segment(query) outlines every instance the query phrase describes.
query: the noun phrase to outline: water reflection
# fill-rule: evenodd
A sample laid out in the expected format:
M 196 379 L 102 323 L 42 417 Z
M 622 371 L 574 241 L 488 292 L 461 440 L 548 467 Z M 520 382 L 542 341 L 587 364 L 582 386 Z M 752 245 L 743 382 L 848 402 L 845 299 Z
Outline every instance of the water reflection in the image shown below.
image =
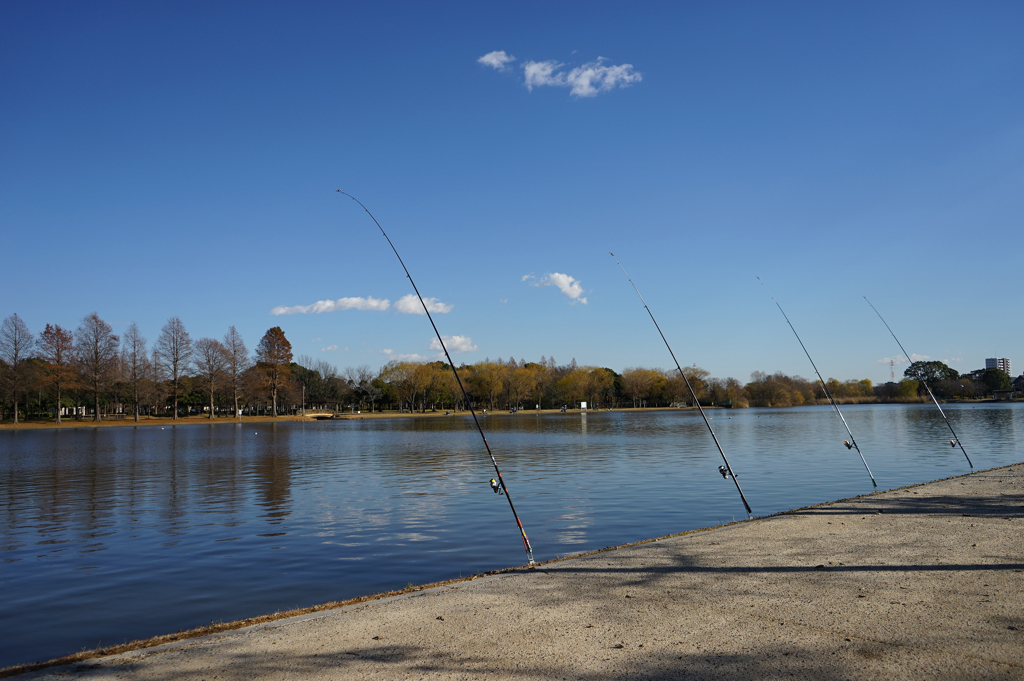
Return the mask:
M 76 542 L 83 551 L 98 548 L 87 541 L 112 534 L 116 530 L 153 530 L 172 537 L 187 535 L 192 525 L 209 523 L 210 515 L 231 519 L 245 512 L 246 504 L 254 500 L 263 511 L 259 516 L 269 524 L 280 524 L 291 513 L 293 461 L 288 443 L 289 431 L 268 429 L 268 438 L 246 442 L 240 427 L 86 429 L 40 434 L 16 433 L 4 438 L 5 454 L 0 470 L 3 523 L 0 534 L 7 562 L 25 559 L 13 554 L 31 544 L 54 547 Z M 38 559 L 48 555 L 46 550 L 37 554 Z

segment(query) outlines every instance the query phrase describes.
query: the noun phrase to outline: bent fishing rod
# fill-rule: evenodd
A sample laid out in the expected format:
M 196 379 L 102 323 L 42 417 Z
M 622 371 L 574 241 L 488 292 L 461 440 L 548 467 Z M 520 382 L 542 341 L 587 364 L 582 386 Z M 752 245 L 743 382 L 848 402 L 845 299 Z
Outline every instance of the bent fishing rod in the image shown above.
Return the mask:
M 925 380 L 922 377 L 921 382 L 925 387 L 930 397 L 942 416 L 954 439 L 951 441 L 951 445 L 960 447 L 972 470 L 974 468 L 972 463 L 957 435 L 933 393 Z M 865 301 L 869 304 L 889 331 L 906 357 L 908 361 L 912 363 L 910 356 L 906 351 L 894 333 L 875 306 L 864 296 Z
M 757 277 L 758 280 L 762 285 L 780 310 L 804 351 L 813 368 L 823 388 L 825 394 L 848 432 L 850 440 L 844 443 L 848 449 L 855 448 L 857 451 L 868 474 L 875 488 L 877 488 L 877 483 L 852 433 L 836 402 L 807 350 L 788 317 L 780 305 L 761 278 Z
M 653 322 L 675 363 L 678 371 L 690 393 L 718 449 L 725 465 L 719 469 L 723 476 L 732 478 L 748 516 L 752 518 L 752 510 L 745 497 L 737 478 L 715 433 L 707 417 L 700 404 L 695 392 L 682 369 L 661 329 L 635 284 L 613 252 L 610 254 L 622 270 L 630 283 L 636 291 Z
M 535 565 L 532 547 L 515 508 L 512 499 L 481 425 L 454 363 L 425 302 L 396 248 L 380 224 L 372 214 L 360 201 L 350 194 L 339 189 L 337 192 L 349 197 L 362 207 L 375 223 L 390 246 L 398 259 L 417 296 L 442 348 L 455 377 L 474 422 L 481 437 L 497 476 L 497 481 L 491 480 L 492 489 L 496 492 L 503 494 L 507 500 L 521 534 L 529 565 Z

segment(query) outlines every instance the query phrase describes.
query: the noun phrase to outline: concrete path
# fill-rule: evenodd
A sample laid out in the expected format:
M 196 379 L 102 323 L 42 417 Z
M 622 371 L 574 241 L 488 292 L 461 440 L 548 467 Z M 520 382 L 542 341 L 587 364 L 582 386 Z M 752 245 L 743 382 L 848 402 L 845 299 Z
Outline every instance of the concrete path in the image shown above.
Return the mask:
M 692 535 L 555 563 L 534 571 L 501 575 L 416 594 L 287 620 L 222 635 L 30 674 L 20 678 L 68 679 L 430 679 L 1024 679 L 1024 464 L 805 510 Z

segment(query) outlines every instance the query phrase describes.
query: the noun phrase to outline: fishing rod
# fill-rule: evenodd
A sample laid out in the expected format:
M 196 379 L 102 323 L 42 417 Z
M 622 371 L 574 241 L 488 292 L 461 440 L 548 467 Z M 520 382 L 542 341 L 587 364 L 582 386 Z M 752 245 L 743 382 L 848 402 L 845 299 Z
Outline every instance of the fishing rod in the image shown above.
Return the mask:
M 680 374 L 694 401 L 720 453 L 725 465 L 719 468 L 720 473 L 725 477 L 731 477 L 733 480 L 742 502 L 749 517 L 752 517 L 752 510 L 745 497 L 739 483 L 736 475 L 733 471 L 724 451 L 707 417 L 700 404 L 695 392 L 682 369 L 660 327 L 638 289 L 614 253 L 610 253 L 637 293 L 662 338 L 674 361 Z
M 874 487 L 877 488 L 877 483 L 852 433 L 836 402 L 807 350 L 788 317 L 780 305 L 761 278 L 757 277 L 758 280 L 769 294 L 783 315 L 804 351 L 816 373 L 827 397 L 849 434 L 850 440 L 844 443 L 847 449 L 855 448 L 860 456 L 864 466 L 870 477 Z
M 390 246 L 401 264 L 423 308 L 448 361 L 483 442 L 498 479 L 489 481 L 495 493 L 503 494 L 507 500 L 521 534 L 529 565 L 535 565 L 532 547 L 514 506 L 512 499 L 492 451 L 453 361 L 424 300 L 396 248 L 380 224 L 372 214 L 360 201 L 350 194 L 339 189 L 337 192 L 349 197 L 362 207 L 375 223 Z
M 925 387 L 933 402 L 940 412 L 946 424 L 954 438 L 951 442 L 951 446 L 959 446 L 968 462 L 971 469 L 973 470 L 973 464 L 940 405 L 926 381 L 922 377 L 921 382 Z M 875 306 L 864 296 L 865 301 L 869 304 L 889 331 L 906 357 L 908 361 L 912 363 L 910 356 L 906 351 L 894 333 Z

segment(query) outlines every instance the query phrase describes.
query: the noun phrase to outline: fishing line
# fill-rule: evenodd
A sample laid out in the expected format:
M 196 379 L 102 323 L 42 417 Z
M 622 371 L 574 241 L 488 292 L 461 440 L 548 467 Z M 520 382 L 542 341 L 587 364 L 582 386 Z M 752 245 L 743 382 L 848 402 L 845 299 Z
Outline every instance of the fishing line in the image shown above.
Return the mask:
M 512 499 L 492 451 L 453 361 L 424 300 L 396 248 L 380 224 L 372 214 L 360 201 L 350 194 L 339 189 L 337 192 L 349 197 L 362 207 L 375 223 L 390 246 L 401 264 L 423 308 L 448 361 L 483 442 L 497 476 L 497 487 L 496 492 L 501 491 L 507 500 L 521 534 L 529 565 L 535 565 L 532 547 L 514 506 Z M 495 486 L 492 480 L 492 489 Z
M 949 421 L 926 381 L 922 378 L 921 382 L 925 387 L 929 395 L 945 421 L 954 439 L 954 443 L 960 447 L 972 470 L 974 468 L 972 463 L 963 446 Z M 910 356 L 906 351 L 892 330 L 874 305 L 864 296 L 865 301 L 869 304 L 889 331 L 906 357 L 908 361 L 912 363 Z
M 746 499 L 740 486 L 736 475 L 733 471 L 724 451 L 708 419 L 700 404 L 695 392 L 682 369 L 661 329 L 637 287 L 615 255 L 610 253 L 637 293 L 662 338 L 676 365 L 680 375 L 683 379 L 720 453 L 726 466 L 718 468 L 723 476 L 732 478 L 748 516 L 752 518 L 752 510 Z
M 877 483 L 849 427 L 838 406 L 811 357 L 788 317 L 780 305 L 761 278 L 757 277 L 758 280 L 769 294 L 783 315 L 804 351 L 817 375 L 825 393 L 831 404 L 842 421 L 850 437 L 849 441 L 844 443 L 848 449 L 855 448 L 860 456 L 863 464 L 870 477 L 874 487 L 877 488 Z

